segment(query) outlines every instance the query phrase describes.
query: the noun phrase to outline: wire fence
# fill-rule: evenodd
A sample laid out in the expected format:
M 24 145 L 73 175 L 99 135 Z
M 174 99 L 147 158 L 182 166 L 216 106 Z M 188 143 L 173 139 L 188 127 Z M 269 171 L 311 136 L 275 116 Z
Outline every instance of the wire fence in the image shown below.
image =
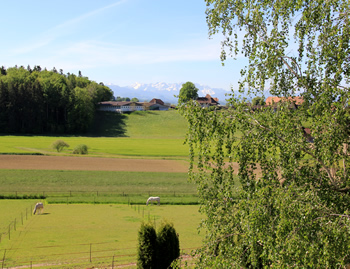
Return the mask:
M 111 268 L 116 268 L 122 265 L 136 265 L 137 253 L 137 241 L 133 241 L 135 247 L 125 248 L 118 247 L 118 243 L 110 241 L 111 242 L 102 242 L 62 245 L 55 245 L 32 247 L 30 255 L 13 258 L 18 251 L 25 250 L 20 248 L 0 249 L 0 258 L 1 268 L 30 268 L 34 267 L 47 268 L 74 266 L 84 267 L 87 266 L 91 267 L 96 265 Z M 187 257 L 198 247 L 181 249 L 181 257 Z M 43 249 L 47 250 L 50 247 L 50 251 L 46 254 L 33 255 L 32 253 L 42 253 L 38 250 Z M 70 249 L 69 253 L 66 249 Z
M 8 245 L 8 248 L 0 248 L 0 263 L 1 269 L 8 268 L 18 269 L 19 268 L 60 268 L 64 267 L 68 268 L 77 266 L 82 268 L 91 267 L 117 268 L 127 266 L 136 266 L 137 256 L 137 240 L 130 242 L 134 247 L 121 247 L 119 243 L 115 241 L 72 244 L 52 245 L 47 245 L 32 247 L 30 250 L 23 248 Z M 5 227 L 0 227 L 0 244 L 5 240 L 11 240 L 20 225 L 24 226 L 33 214 L 34 203 L 24 209 Z M 153 221 L 153 217 L 138 205 L 134 205 L 130 204 L 132 210 L 136 211 L 141 215 L 143 219 L 148 217 L 148 221 Z M 180 250 L 183 257 L 188 257 L 192 251 L 199 247 L 193 247 Z M 19 252 L 27 253 L 27 255 L 18 255 Z M 156 219 L 154 215 L 154 222 L 156 226 Z M 45 249 L 44 253 L 39 249 Z
M 78 190 L 58 191 L 45 190 L 33 192 L 29 191 L 0 191 L 0 199 L 45 199 L 48 203 L 53 204 L 57 203 L 61 204 L 88 203 L 98 204 L 109 203 L 132 204 L 145 204 L 148 197 L 153 196 L 157 196 L 161 197 L 161 204 L 193 204 L 199 204 L 199 198 L 196 192 L 190 191 L 186 192 L 168 191 L 150 191 L 136 192 L 114 191 L 99 191 L 101 190 L 93 191 Z
M 55 191 L 51 190 L 29 191 L 22 190 L 10 191 L 6 191 L 0 190 L 0 197 L 2 196 L 6 197 L 22 199 L 20 198 L 30 198 L 31 196 L 54 197 L 62 197 L 85 196 L 97 196 L 95 197 L 104 196 L 120 196 L 124 197 L 131 196 L 145 196 L 159 195 L 161 194 L 165 196 L 197 196 L 197 192 L 190 190 L 186 192 L 184 191 L 181 192 L 168 190 L 170 191 L 163 190 L 155 192 L 154 190 L 150 191 L 129 192 L 123 191 L 119 191 L 89 190 L 73 190 Z
M 90 243 L 59 245 L 54 245 L 34 247 L 31 250 L 29 256 L 23 256 L 19 257 L 15 255 L 17 252 L 25 250 L 20 248 L 0 249 L 0 255 L 2 268 L 10 268 L 19 267 L 23 268 L 34 267 L 52 267 L 62 265 L 72 265 L 77 264 L 81 265 L 88 264 L 92 265 L 97 264 L 116 265 L 126 263 L 133 263 L 136 261 L 136 246 L 137 242 L 135 242 L 135 247 L 131 248 L 118 248 L 117 242 L 98 242 L 96 243 Z M 41 249 L 46 249 L 47 254 L 32 255 L 34 253 L 41 253 Z M 68 248 L 70 251 L 66 252 Z
M 0 243 L 4 240 L 6 239 L 11 240 L 11 236 L 12 232 L 17 230 L 17 228 L 19 225 L 23 225 L 25 221 L 29 220 L 28 219 L 32 214 L 33 209 L 35 205 L 36 204 L 33 204 L 23 209 L 20 214 L 16 217 L 5 227 L 1 227 L 0 230 Z

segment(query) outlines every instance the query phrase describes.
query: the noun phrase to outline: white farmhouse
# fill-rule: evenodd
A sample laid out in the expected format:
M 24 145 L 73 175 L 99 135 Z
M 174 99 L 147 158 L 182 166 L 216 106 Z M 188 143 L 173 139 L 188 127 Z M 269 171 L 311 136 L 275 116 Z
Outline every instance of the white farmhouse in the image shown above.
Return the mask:
M 168 110 L 169 106 L 165 105 L 163 101 L 159 99 L 154 98 L 149 102 L 143 102 L 121 101 L 110 101 L 100 102 L 99 105 L 98 110 L 105 111 L 121 113 L 128 112 L 136 111 L 153 110 Z

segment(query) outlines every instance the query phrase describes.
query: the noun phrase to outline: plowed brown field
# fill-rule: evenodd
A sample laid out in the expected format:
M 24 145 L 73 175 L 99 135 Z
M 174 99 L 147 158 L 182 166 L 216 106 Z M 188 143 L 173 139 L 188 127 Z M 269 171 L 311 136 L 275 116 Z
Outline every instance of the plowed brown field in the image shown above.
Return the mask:
M 37 156 L 15 155 L 0 155 L 0 169 L 30 169 L 53 170 L 74 170 L 107 171 L 124 171 L 147 172 L 188 172 L 188 164 L 186 161 L 174 160 L 162 160 L 140 159 L 130 159 L 108 158 L 89 157 L 47 156 Z

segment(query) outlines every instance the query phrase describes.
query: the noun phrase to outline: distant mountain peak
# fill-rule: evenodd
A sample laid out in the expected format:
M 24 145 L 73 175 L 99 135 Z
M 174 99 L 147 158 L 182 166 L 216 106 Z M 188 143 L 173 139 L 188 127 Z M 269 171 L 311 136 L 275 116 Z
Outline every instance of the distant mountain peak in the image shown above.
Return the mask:
M 134 83 L 131 87 L 137 90 L 138 89 L 142 86 L 142 84 L 137 82 L 135 83 Z

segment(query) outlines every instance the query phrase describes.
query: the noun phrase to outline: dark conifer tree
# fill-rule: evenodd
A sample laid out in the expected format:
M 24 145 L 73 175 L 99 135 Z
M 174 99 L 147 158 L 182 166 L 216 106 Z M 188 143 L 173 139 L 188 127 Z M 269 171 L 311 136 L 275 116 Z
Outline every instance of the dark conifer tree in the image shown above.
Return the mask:
M 0 74 L 2 75 L 6 75 L 7 74 L 6 69 L 3 65 L 0 69 Z

